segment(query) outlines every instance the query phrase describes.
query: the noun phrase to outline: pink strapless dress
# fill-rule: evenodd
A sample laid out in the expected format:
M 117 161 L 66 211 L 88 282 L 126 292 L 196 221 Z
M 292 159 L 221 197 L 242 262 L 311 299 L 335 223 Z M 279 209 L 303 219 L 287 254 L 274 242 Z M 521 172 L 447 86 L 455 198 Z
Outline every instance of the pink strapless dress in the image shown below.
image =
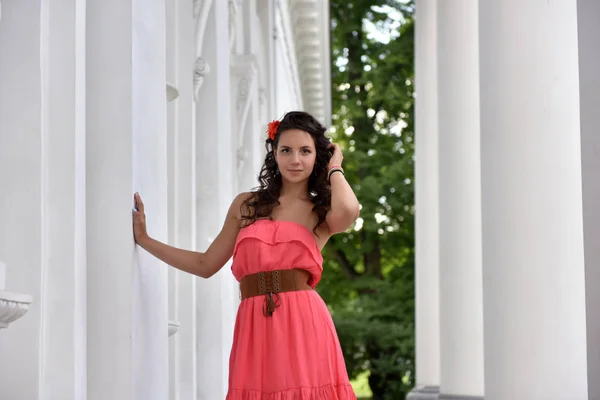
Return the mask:
M 333 322 L 327 306 L 315 290 L 280 293 L 280 304 L 271 317 L 264 317 L 263 312 L 264 296 L 251 297 L 242 301 L 238 310 L 230 359 L 228 400 L 356 400 L 355 395 L 349 381 L 343 356 Z M 238 281 L 248 274 L 272 270 L 298 268 L 308 270 L 311 274 L 310 285 L 314 288 L 320 280 L 322 273 L 322 256 L 310 230 L 297 223 L 285 221 L 260 220 L 240 230 L 234 249 L 232 272 Z

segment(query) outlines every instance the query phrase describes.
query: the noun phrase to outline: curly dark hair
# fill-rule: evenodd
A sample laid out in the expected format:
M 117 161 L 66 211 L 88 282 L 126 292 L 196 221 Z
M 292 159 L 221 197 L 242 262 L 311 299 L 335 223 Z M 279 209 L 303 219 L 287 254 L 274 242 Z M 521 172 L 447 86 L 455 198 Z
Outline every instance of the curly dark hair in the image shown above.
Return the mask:
M 316 157 L 314 168 L 309 178 L 308 187 L 308 194 L 313 204 L 313 211 L 318 215 L 318 221 L 312 230 L 317 236 L 317 230 L 325 220 L 331 204 L 331 188 L 327 179 L 327 166 L 332 154 L 328 148 L 331 142 L 325 135 L 326 127 L 308 113 L 299 111 L 293 111 L 286 114 L 281 121 L 274 140 L 267 138 L 265 145 L 267 152 L 264 163 L 258 176 L 259 186 L 253 189 L 253 195 L 244 201 L 242 205 L 242 220 L 244 226 L 250 225 L 258 219 L 268 218 L 272 220 L 272 211 L 279 203 L 279 199 L 282 186 L 282 177 L 278 170 L 274 152 L 277 147 L 281 133 L 287 130 L 296 129 L 304 131 L 311 135 L 315 143 Z M 243 210 L 247 210 L 247 216 Z

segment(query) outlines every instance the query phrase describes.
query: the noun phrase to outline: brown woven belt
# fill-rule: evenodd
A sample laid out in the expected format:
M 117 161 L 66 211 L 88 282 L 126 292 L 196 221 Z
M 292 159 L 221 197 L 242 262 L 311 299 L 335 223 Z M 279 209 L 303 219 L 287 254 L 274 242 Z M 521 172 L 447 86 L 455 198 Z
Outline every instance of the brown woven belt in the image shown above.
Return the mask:
M 300 269 L 287 269 L 283 270 L 268 271 L 244 276 L 240 282 L 241 300 L 251 297 L 265 295 L 265 303 L 263 306 L 263 314 L 266 316 L 272 316 L 275 308 L 279 307 L 280 303 L 279 293 L 302 290 L 310 290 L 314 289 L 307 283 L 311 276 L 308 271 Z

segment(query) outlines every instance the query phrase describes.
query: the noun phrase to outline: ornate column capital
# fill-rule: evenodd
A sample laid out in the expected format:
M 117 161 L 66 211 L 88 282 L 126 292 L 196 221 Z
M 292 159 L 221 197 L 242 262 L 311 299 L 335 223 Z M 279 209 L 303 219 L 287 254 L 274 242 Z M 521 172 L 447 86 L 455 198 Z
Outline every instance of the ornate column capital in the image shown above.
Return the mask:
M 298 64 L 299 78 L 302 88 L 302 94 L 305 109 L 318 119 L 329 125 L 331 110 L 330 97 L 331 99 L 330 86 L 331 79 L 330 66 L 329 21 L 328 3 L 316 0 L 289 0 L 289 6 L 290 18 L 294 35 L 294 42 L 295 52 Z
M 239 10 L 242 5 L 242 0 L 229 0 L 228 5 L 229 3 L 229 45 L 230 51 L 232 51 L 235 43 L 236 31 L 237 19 L 237 15 Z
M 266 88 L 262 86 L 260 87 L 259 88 L 259 99 L 260 105 L 262 105 L 266 104 L 267 98 Z
M 195 20 L 195 53 L 196 59 L 193 76 L 194 91 L 194 95 L 197 100 L 199 91 L 205 76 L 211 71 L 206 60 L 202 57 L 203 52 L 202 50 L 204 38 L 204 35 L 210 10 L 213 2 L 212 0 L 193 0 L 193 16 Z
M 195 63 L 194 70 L 194 92 L 197 99 L 198 93 L 204 79 L 204 77 L 210 73 L 210 67 L 207 61 L 202 57 L 198 56 Z

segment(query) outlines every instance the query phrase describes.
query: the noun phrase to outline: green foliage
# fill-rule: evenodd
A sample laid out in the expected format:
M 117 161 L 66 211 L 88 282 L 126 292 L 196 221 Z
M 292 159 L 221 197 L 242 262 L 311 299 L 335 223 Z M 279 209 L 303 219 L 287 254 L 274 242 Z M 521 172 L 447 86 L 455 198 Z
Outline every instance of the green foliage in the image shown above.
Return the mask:
M 414 134 L 413 124 L 414 110 L 413 85 L 414 31 L 413 16 L 414 4 L 410 1 L 378 0 L 331 0 L 332 46 L 333 139 L 343 147 L 346 176 L 361 203 L 361 218 L 354 229 L 332 238 L 325 250 L 326 270 L 318 290 L 331 309 L 343 349 L 349 373 L 353 378 L 369 370 L 369 383 L 375 400 L 403 398 L 413 385 L 414 365 Z

